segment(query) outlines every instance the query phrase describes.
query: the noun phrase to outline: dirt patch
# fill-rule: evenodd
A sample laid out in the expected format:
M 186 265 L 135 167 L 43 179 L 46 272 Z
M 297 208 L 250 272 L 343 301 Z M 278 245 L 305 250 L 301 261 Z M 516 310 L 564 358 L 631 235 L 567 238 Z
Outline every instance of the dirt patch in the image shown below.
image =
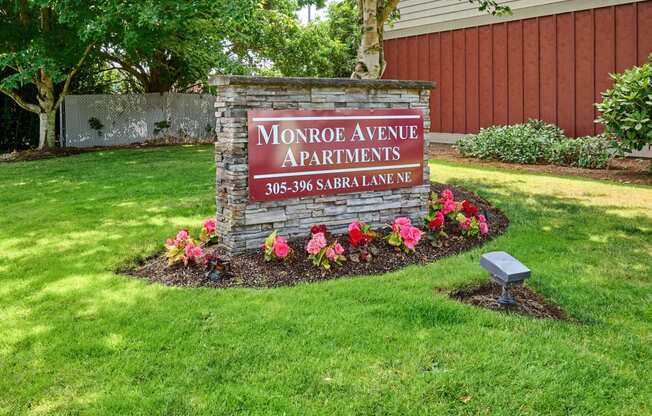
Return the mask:
M 191 287 L 250 287 L 255 288 L 291 286 L 301 282 L 314 282 L 342 277 L 381 274 L 400 269 L 413 264 L 424 264 L 474 248 L 503 233 L 510 222 L 502 212 L 480 197 L 461 188 L 438 184 L 433 184 L 431 189 L 437 193 L 448 187 L 453 191 L 457 200 L 467 199 L 475 204 L 486 216 L 490 231 L 488 235 L 482 237 L 466 238 L 450 234 L 449 238 L 440 240 L 435 247 L 424 237 L 413 254 L 399 253 L 379 236 L 374 243 L 379 252 L 370 262 L 354 262 L 349 260 L 341 266 L 336 266 L 328 272 L 323 272 L 312 265 L 305 250 L 308 237 L 290 240 L 289 244 L 294 250 L 292 258 L 284 262 L 265 262 L 260 250 L 251 250 L 231 258 L 227 277 L 217 282 L 209 280 L 202 267 L 168 267 L 164 256 L 160 255 L 150 258 L 134 269 L 120 271 L 129 275 L 168 285 Z M 348 250 L 349 244 L 347 235 L 339 235 L 338 240 Z M 208 254 L 223 255 L 218 246 L 207 249 Z M 385 235 L 388 230 L 378 230 L 379 234 Z
M 501 294 L 501 287 L 494 282 L 488 282 L 478 285 L 459 289 L 449 292 L 450 297 L 465 303 L 484 308 L 502 312 L 530 316 L 543 319 L 564 320 L 568 320 L 567 314 L 560 308 L 547 302 L 544 298 L 527 287 L 522 285 L 513 286 L 510 290 L 517 303 L 513 305 L 501 305 L 497 301 Z
M 652 185 L 652 174 L 648 169 L 651 162 L 649 159 L 629 158 L 617 158 L 612 161 L 608 169 L 588 169 L 551 165 L 530 165 L 511 163 L 489 160 L 484 160 L 462 156 L 452 145 L 442 144 L 431 144 L 429 154 L 430 160 L 439 160 L 453 162 L 459 164 L 476 165 L 531 172 L 537 172 L 563 176 L 577 176 L 595 179 L 608 180 L 629 184 L 635 184 Z

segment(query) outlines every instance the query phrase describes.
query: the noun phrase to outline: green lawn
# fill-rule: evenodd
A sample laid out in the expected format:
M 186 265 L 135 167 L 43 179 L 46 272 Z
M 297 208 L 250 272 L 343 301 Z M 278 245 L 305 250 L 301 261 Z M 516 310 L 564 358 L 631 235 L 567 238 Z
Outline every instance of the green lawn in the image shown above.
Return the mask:
M 432 163 L 432 180 L 467 186 L 501 207 L 513 221 L 506 234 L 483 248 L 424 267 L 413 267 L 379 277 L 347 279 L 273 290 L 223 290 L 170 288 L 118 275 L 111 271 L 126 261 L 159 250 L 164 239 L 183 226 L 197 226 L 214 212 L 214 176 L 212 147 L 169 148 L 109 151 L 44 161 L 0 165 L 0 414 L 344 414 L 612 414 L 633 415 L 652 414 L 652 188 Z M 578 323 L 560 323 L 499 314 L 455 302 L 436 291 L 487 278 L 478 266 L 479 255 L 486 250 L 508 250 L 535 271 L 529 285 L 566 309 Z

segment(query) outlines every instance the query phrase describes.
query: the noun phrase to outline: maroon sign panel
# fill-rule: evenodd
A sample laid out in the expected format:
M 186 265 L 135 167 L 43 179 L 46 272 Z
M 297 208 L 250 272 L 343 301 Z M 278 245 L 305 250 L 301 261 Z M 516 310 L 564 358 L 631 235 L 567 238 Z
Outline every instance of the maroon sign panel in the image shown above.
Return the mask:
M 417 109 L 380 109 L 376 110 L 311 110 L 289 111 L 248 111 L 249 194 L 252 201 L 278 200 L 305 196 L 368 191 L 417 186 L 423 184 L 423 112 Z

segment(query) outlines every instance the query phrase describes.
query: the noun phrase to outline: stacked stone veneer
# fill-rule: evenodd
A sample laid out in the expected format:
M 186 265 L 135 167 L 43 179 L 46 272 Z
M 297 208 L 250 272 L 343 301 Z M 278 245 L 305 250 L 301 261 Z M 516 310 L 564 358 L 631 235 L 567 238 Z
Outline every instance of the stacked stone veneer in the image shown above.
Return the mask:
M 248 110 L 261 109 L 287 110 L 292 109 L 327 109 L 420 108 L 424 114 L 424 131 L 429 131 L 429 99 L 432 83 L 417 81 L 330 79 L 316 78 L 270 78 L 231 76 L 220 76 L 212 79 L 212 84 L 217 86 L 216 115 L 217 119 L 215 152 L 217 172 L 216 177 L 217 207 L 217 231 L 220 242 L 233 254 L 252 248 L 257 248 L 273 229 L 286 237 L 307 236 L 309 227 L 314 224 L 326 224 L 334 232 L 344 232 L 351 220 L 358 219 L 376 226 L 387 224 L 398 215 L 407 216 L 420 223 L 426 212 L 429 194 L 428 139 L 424 137 L 424 184 L 418 187 L 366 192 L 296 198 L 277 201 L 251 202 L 248 196 Z

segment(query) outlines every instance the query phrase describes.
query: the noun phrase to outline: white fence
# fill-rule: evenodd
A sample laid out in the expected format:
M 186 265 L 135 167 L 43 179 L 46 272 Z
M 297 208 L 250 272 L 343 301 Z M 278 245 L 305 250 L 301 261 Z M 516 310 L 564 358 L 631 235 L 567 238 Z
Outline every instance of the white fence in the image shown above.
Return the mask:
M 147 94 L 105 95 L 73 95 L 65 97 L 61 127 L 61 134 L 66 147 L 111 146 L 143 142 L 147 140 L 165 137 L 203 141 L 214 137 L 215 117 L 214 107 L 215 97 L 210 95 L 167 93 Z

